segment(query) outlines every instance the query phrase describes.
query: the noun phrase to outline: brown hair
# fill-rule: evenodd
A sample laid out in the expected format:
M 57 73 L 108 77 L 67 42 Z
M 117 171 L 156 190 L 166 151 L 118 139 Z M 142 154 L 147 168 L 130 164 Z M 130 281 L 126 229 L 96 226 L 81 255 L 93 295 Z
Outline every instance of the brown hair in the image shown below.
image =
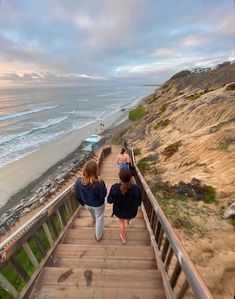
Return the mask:
M 83 170 L 83 174 L 82 183 L 87 186 L 88 185 L 94 184 L 99 182 L 100 180 L 98 174 L 98 168 L 97 164 L 95 160 L 89 160 L 89 161 L 85 163 Z
M 128 169 L 121 169 L 119 173 L 119 176 L 121 183 L 120 189 L 122 193 L 125 193 L 132 185 L 131 180 L 132 174 L 130 170 Z
M 124 148 L 121 149 L 121 154 L 123 155 L 125 153 L 126 149 Z

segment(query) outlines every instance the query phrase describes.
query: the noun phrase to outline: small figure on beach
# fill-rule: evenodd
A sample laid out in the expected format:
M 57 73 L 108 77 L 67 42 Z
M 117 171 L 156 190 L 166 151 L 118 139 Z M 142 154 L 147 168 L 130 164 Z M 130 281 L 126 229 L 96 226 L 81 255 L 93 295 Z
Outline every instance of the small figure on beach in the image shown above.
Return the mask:
M 105 198 L 107 193 L 107 189 L 105 184 L 103 180 L 98 176 L 98 168 L 97 164 L 95 160 L 89 160 L 85 165 L 83 169 L 83 176 L 78 178 L 74 185 L 75 190 L 75 194 L 76 198 L 82 206 L 86 205 L 85 206 L 89 211 L 93 219 L 93 223 L 95 223 L 95 231 L 96 239 L 98 242 L 102 239 L 104 224 Z
M 118 217 L 120 238 L 124 246 L 127 242 L 126 231 L 126 227 L 130 225 L 131 219 L 135 218 L 138 212 L 138 208 L 141 204 L 142 199 L 141 196 L 141 191 L 139 187 L 131 182 L 132 174 L 130 170 L 126 169 L 120 169 L 119 176 L 121 182 L 112 185 L 107 199 L 108 203 L 113 204 L 113 214 Z
M 131 162 L 130 156 L 126 153 L 126 149 L 124 148 L 122 148 L 120 154 L 118 154 L 117 159 L 117 164 L 118 164 L 120 169 L 129 169 L 129 165 Z
M 103 133 L 105 129 L 104 126 L 104 124 L 102 123 L 100 123 L 100 132 Z

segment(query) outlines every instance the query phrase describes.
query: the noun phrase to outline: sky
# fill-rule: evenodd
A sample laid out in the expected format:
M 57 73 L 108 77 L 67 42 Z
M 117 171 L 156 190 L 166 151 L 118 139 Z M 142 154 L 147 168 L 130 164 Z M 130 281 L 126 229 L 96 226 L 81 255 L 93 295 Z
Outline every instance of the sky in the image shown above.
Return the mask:
M 0 86 L 25 85 L 74 85 L 86 83 L 137 82 L 145 84 L 162 83 L 176 72 L 185 69 L 192 69 L 196 67 L 209 67 L 228 60 L 235 60 L 235 7 L 234 0 L 77 0 L 1 0 L 0 11 Z

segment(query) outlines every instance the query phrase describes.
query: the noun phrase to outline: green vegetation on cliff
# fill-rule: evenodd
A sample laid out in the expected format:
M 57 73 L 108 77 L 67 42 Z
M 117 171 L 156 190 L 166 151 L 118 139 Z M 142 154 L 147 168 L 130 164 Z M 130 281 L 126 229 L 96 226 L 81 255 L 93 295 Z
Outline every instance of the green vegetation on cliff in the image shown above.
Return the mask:
M 136 121 L 143 117 L 145 114 L 145 110 L 143 105 L 140 105 L 133 110 L 129 112 L 129 119 L 132 121 Z

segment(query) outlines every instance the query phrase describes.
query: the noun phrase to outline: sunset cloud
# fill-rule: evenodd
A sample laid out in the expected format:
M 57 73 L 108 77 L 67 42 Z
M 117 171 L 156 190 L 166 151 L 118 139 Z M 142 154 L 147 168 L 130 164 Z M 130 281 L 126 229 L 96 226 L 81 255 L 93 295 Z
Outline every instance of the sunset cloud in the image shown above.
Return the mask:
M 233 13 L 234 9 L 232 1 L 210 0 L 206 1 L 202 0 L 195 1 L 181 0 L 172 8 L 172 1 L 168 0 L 127 0 L 90 0 L 54 0 L 48 1 L 12 0 L 2 2 L 0 10 L 0 84 L 32 84 L 36 82 L 42 84 L 77 84 L 86 80 L 99 81 L 115 80 L 121 77 L 130 80 L 137 78 L 142 82 L 155 81 L 163 82 L 170 75 L 184 67 L 192 68 L 200 64 L 204 66 L 213 62 L 219 63 L 229 59 L 234 59 L 234 40 L 235 30 Z

